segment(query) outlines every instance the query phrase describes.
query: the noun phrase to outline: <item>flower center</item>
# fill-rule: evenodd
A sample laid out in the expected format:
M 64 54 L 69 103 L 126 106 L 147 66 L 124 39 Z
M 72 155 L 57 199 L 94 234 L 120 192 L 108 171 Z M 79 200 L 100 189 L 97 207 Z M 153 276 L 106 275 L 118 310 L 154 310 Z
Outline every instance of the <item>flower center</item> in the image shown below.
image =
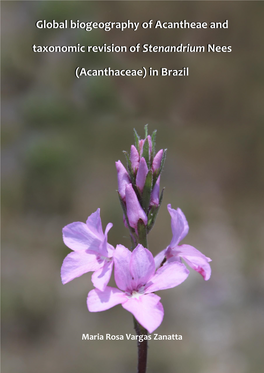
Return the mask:
M 133 290 L 132 293 L 126 295 L 130 296 L 129 297 L 129 298 L 133 298 L 140 299 L 140 298 L 144 293 L 144 286 L 141 287 L 141 288 L 137 290 Z
M 134 298 L 139 299 L 140 298 L 142 294 L 138 293 L 140 292 L 134 291 L 133 291 L 130 297 L 130 298 Z
M 100 254 L 97 258 L 97 260 L 102 261 L 111 262 L 112 260 L 112 258 L 109 258 L 105 256 L 101 255 Z

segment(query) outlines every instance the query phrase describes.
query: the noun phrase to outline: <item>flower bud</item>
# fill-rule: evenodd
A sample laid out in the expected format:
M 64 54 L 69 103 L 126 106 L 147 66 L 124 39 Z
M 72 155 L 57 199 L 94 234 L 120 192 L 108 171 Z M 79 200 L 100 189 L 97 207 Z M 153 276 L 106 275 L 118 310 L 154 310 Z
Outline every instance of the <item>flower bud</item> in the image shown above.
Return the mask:
M 140 158 L 138 151 L 134 145 L 131 145 L 130 159 L 133 172 L 136 173 L 137 169 L 138 170 Z
M 131 183 L 128 173 L 126 169 L 123 165 L 120 160 L 117 162 L 115 162 L 117 171 L 118 185 L 118 189 L 120 196 L 122 199 L 123 201 L 125 198 L 125 194 L 126 186 Z
M 152 163 L 152 167 L 153 173 L 158 172 L 161 166 L 161 163 L 163 155 L 163 149 L 161 149 L 161 151 L 160 149 L 156 155 L 155 155 Z
M 147 173 L 148 175 L 148 167 L 145 158 L 141 158 L 140 161 L 136 178 L 136 184 L 140 191 L 142 192 L 145 184 Z
M 136 234 L 137 233 L 137 229 L 138 221 L 141 219 L 144 223 L 146 225 L 148 221 L 147 215 L 146 214 L 142 208 L 139 202 L 136 194 L 131 183 L 126 186 L 125 193 L 126 205 L 128 221 L 129 221 L 129 225 L 136 230 Z

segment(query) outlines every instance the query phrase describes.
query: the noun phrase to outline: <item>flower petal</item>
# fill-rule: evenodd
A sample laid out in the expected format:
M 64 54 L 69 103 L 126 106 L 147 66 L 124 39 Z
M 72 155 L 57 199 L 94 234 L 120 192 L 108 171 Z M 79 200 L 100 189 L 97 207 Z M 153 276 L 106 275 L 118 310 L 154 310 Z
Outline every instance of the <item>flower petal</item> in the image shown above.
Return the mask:
M 145 294 L 147 295 L 142 295 L 139 299 L 135 298 L 131 298 L 122 304 L 123 308 L 132 313 L 139 323 L 146 329 L 151 333 L 157 328 L 158 328 L 162 321 L 163 320 L 164 312 L 162 304 L 159 301 L 160 297 L 155 294 Z
M 138 169 L 139 165 L 139 157 L 140 159 L 138 151 L 134 145 L 131 145 L 130 159 L 132 168 L 134 172 Z
M 126 186 L 126 200 L 127 214 L 130 226 L 136 230 L 137 232 L 137 226 L 139 219 L 143 219 L 142 220 L 146 226 L 148 220 L 146 215 L 139 202 L 135 192 L 131 183 Z
M 126 169 L 123 165 L 120 160 L 117 162 L 115 162 L 117 171 L 118 185 L 118 190 L 121 198 L 124 199 L 125 197 L 125 190 L 127 185 L 132 182 L 131 181 L 130 178 Z
M 172 288 L 180 284 L 188 277 L 189 273 L 188 269 L 181 262 L 175 261 L 171 261 L 170 263 L 166 263 L 161 267 L 157 270 L 156 274 L 152 278 L 148 285 L 147 283 L 145 290 L 145 293 L 149 293 L 161 290 Z
M 130 271 L 133 278 L 132 285 L 132 289 L 138 289 L 142 286 L 146 284 L 150 278 L 154 275 L 155 271 L 155 264 L 153 256 L 150 251 L 139 244 L 133 251 L 131 255 L 130 266 Z
M 66 246 L 75 251 L 90 249 L 90 246 L 99 247 L 104 238 L 100 216 L 100 210 L 98 207 L 97 211 L 90 215 L 87 220 L 86 224 L 82 222 L 74 222 L 68 225 L 63 228 L 63 240 Z
M 67 255 L 63 262 L 61 269 L 61 279 L 63 284 L 67 283 L 75 278 L 79 277 L 85 273 L 98 270 L 102 265 L 97 260 L 95 254 L 86 253 L 85 251 L 72 252 Z
M 168 212 L 169 212 L 171 216 L 171 227 L 173 236 L 170 245 L 171 248 L 173 248 L 178 245 L 178 244 L 187 234 L 189 230 L 188 222 L 187 221 L 185 216 L 179 207 L 177 210 L 173 209 L 172 209 L 170 204 L 167 204 Z
M 145 158 L 142 157 L 140 160 L 139 167 L 137 173 L 136 180 L 136 184 L 140 191 L 142 192 L 146 181 L 146 177 L 148 173 L 148 167 Z
M 112 223 L 108 223 L 106 227 L 103 241 L 98 249 L 98 253 L 99 251 L 100 255 L 102 255 L 106 257 L 109 257 L 109 253 L 111 257 L 112 255 L 113 249 L 112 245 L 111 245 L 107 243 L 108 235 L 108 231 L 112 228 L 113 224 Z
M 99 237 L 95 235 L 90 231 L 85 223 L 81 222 L 75 222 L 68 225 L 63 228 L 63 240 L 66 246 L 75 251 L 79 251 L 88 249 L 91 245 L 100 247 L 101 241 Z
M 99 208 L 87 218 L 86 224 L 89 230 L 94 233 L 95 236 L 102 240 L 104 237 L 100 215 L 100 208 Z
M 162 149 L 160 150 L 159 150 L 157 154 L 155 156 L 152 163 L 152 167 L 153 173 L 156 171 L 158 171 L 161 165 L 161 161 L 163 156 L 163 149 Z
M 184 259 L 189 266 L 196 271 L 201 274 L 204 279 L 207 280 L 210 278 L 211 274 L 211 268 L 209 263 L 211 259 L 207 257 L 198 250 L 195 248 L 189 245 L 182 245 L 180 246 L 175 247 L 177 248 L 171 250 L 171 253 L 180 257 Z
M 139 142 L 139 148 L 140 158 L 142 156 L 143 148 L 145 140 L 146 139 L 140 139 Z
M 89 311 L 92 312 L 98 312 L 106 310 L 111 308 L 118 304 L 125 302 L 127 298 L 125 294 L 121 291 L 115 288 L 110 287 L 106 287 L 104 291 L 99 291 L 101 290 L 95 289 L 91 290 L 88 294 L 87 301 L 87 306 Z
M 132 279 L 131 276 L 129 269 L 130 267 L 131 251 L 122 245 L 117 245 L 116 248 L 114 255 L 115 270 L 114 271 L 115 281 L 119 289 L 126 291 L 132 289 L 131 284 Z
M 104 291 L 106 287 L 109 282 L 112 273 L 113 265 L 113 261 L 105 261 L 105 263 L 102 268 L 101 268 L 94 272 L 92 276 L 92 280 L 94 287 L 102 291 Z
M 163 250 L 154 257 L 155 264 L 155 268 L 158 269 L 160 266 L 162 262 L 166 257 L 165 255 L 166 253 L 167 248 Z

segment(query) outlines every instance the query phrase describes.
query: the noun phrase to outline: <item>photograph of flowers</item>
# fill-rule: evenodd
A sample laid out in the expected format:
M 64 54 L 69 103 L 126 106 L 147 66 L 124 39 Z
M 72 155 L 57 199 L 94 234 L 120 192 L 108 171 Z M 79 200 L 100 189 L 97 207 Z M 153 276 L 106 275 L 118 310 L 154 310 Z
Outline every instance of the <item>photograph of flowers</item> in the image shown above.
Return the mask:
M 264 278 L 263 234 L 264 218 L 264 108 L 263 104 L 264 70 L 263 26 L 264 3 L 259 1 L 27 1 L 1 1 L 1 167 L 2 215 L 1 268 L 1 368 L 4 373 L 91 373 L 96 372 L 125 373 L 259 373 L 263 372 L 264 302 L 263 292 Z

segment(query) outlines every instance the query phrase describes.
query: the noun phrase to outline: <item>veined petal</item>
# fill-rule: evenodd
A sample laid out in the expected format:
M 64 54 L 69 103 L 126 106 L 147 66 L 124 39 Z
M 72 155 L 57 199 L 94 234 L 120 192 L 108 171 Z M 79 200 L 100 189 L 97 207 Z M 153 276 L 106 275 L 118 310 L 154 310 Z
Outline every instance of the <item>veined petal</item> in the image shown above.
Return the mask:
M 160 297 L 155 294 L 147 294 L 137 298 L 132 298 L 128 299 L 125 303 L 122 303 L 123 308 L 131 312 L 140 324 L 151 333 L 158 328 L 162 321 L 163 320 L 164 312 L 162 304 L 159 301 Z
M 161 161 L 163 156 L 163 149 L 162 149 L 160 150 L 159 150 L 157 154 L 155 156 L 152 163 L 152 167 L 153 173 L 156 171 L 158 171 L 161 165 Z
M 101 241 L 104 237 L 100 215 L 100 208 L 99 208 L 87 218 L 86 224 L 89 230 L 94 233 L 94 235 L 101 239 Z
M 95 254 L 89 254 L 84 251 L 72 252 L 66 256 L 63 262 L 61 269 L 61 279 L 63 284 L 67 283 L 75 278 L 79 277 L 85 273 L 98 270 L 102 265 L 97 260 Z
M 87 306 L 89 311 L 92 312 L 98 312 L 106 310 L 111 308 L 118 304 L 125 302 L 127 298 L 125 294 L 121 291 L 115 288 L 110 287 L 106 287 L 104 291 L 99 291 L 101 290 L 95 289 L 91 290 L 88 294 L 87 301 Z
M 138 289 L 142 286 L 146 284 L 150 278 L 154 275 L 155 271 L 155 264 L 153 256 L 150 251 L 139 244 L 133 251 L 131 255 L 130 266 L 130 271 L 133 279 L 132 284 L 132 289 Z
M 132 168 L 134 172 L 138 169 L 139 165 L 139 159 L 140 159 L 138 151 L 134 145 L 131 145 L 130 159 Z
M 201 274 L 204 279 L 207 280 L 210 278 L 211 274 L 211 268 L 209 263 L 211 259 L 207 257 L 198 250 L 195 248 L 189 245 L 182 245 L 180 246 L 175 247 L 177 248 L 171 250 L 171 253 L 180 257 L 184 259 L 189 266 L 196 271 Z
M 170 204 L 167 204 L 168 212 L 169 212 L 171 216 L 171 224 L 172 234 L 173 236 L 170 245 L 171 249 L 172 248 L 176 247 L 181 240 L 186 236 L 189 230 L 189 228 L 188 223 L 185 216 L 179 207 L 177 210 L 173 209 L 172 209 Z
M 130 226 L 136 230 L 137 232 L 137 226 L 139 219 L 143 219 L 142 220 L 146 226 L 147 223 L 147 219 L 148 221 L 146 214 L 142 208 L 139 202 L 135 192 L 131 183 L 126 186 L 126 200 L 127 214 Z
M 104 236 L 97 235 L 92 231 L 88 228 L 86 224 L 82 222 L 73 222 L 63 228 L 63 240 L 66 246 L 75 251 L 80 251 L 85 250 L 90 248 L 90 246 L 97 247 L 99 248 Z
M 130 178 L 126 169 L 123 165 L 120 160 L 117 162 L 115 162 L 117 171 L 118 185 L 118 190 L 121 197 L 123 200 L 125 197 L 125 190 L 127 185 L 132 182 L 131 181 Z
M 189 273 L 188 269 L 182 263 L 177 261 L 173 261 L 165 264 L 157 270 L 156 274 L 152 277 L 150 281 L 146 286 L 145 293 L 150 293 L 161 290 L 172 288 L 180 284 L 188 277 Z
M 132 278 L 129 269 L 130 267 L 131 251 L 122 245 L 117 245 L 115 250 L 114 257 L 115 268 L 114 271 L 115 281 L 119 289 L 126 291 L 132 289 L 132 283 L 131 285 Z
M 109 282 L 112 273 L 113 265 L 113 261 L 105 261 L 105 264 L 99 269 L 93 273 L 92 278 L 91 277 L 94 287 L 102 291 L 104 291 L 106 287 Z
M 145 158 L 142 157 L 140 160 L 140 161 L 137 173 L 136 180 L 136 184 L 140 191 L 142 192 L 146 181 L 146 177 L 148 173 L 148 167 Z

